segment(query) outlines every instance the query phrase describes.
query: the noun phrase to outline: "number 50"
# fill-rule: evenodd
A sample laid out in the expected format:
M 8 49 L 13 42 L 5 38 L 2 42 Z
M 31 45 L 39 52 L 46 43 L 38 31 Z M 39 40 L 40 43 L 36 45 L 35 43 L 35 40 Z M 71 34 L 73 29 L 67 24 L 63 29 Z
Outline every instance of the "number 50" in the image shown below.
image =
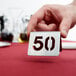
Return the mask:
M 37 47 L 34 45 L 33 47 L 35 51 L 40 51 L 43 47 L 43 42 L 40 40 L 44 38 L 41 36 L 36 36 L 34 42 L 34 44 L 39 44 L 41 46 Z M 45 40 L 45 48 L 48 52 L 49 48 L 51 48 L 50 49 L 51 52 L 54 48 L 55 46 L 55 41 L 54 37 L 51 37 L 52 42 L 52 46 L 50 47 L 49 47 L 48 46 L 48 41 L 50 37 L 47 37 Z

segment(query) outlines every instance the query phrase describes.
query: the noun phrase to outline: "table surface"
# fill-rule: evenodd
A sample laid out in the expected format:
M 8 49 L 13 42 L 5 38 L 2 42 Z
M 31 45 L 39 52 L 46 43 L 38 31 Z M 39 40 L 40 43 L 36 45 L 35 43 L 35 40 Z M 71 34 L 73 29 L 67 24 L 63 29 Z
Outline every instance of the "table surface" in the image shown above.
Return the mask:
M 62 50 L 62 51 L 59 56 L 55 57 L 48 57 L 38 56 L 40 57 L 36 56 L 29 56 L 27 55 L 28 47 L 28 43 L 26 42 L 27 43 L 20 44 L 14 43 L 10 46 L 8 47 L 0 48 L 0 76 L 76 76 L 76 50 Z

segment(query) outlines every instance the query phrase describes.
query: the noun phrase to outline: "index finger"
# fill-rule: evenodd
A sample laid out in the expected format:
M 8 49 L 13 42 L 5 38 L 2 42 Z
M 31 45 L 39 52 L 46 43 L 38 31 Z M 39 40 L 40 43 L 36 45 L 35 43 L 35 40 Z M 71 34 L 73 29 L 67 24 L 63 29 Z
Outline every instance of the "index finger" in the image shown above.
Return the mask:
M 44 17 L 45 13 L 45 9 L 43 7 L 37 11 L 31 18 L 28 24 L 27 29 L 27 35 L 29 35 L 32 30 L 37 26 L 38 22 L 40 22 Z

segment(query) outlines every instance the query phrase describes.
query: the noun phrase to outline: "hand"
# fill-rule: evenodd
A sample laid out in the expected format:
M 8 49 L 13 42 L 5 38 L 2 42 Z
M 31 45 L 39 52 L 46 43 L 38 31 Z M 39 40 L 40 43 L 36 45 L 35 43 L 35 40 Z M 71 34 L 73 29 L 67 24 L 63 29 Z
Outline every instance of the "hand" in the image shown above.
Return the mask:
M 45 5 L 37 11 L 31 18 L 28 24 L 27 30 L 27 34 L 29 35 L 31 31 L 60 31 L 61 32 L 61 36 L 65 38 L 66 37 L 67 37 L 68 32 L 70 28 L 74 26 L 76 22 L 76 6 L 72 5 Z

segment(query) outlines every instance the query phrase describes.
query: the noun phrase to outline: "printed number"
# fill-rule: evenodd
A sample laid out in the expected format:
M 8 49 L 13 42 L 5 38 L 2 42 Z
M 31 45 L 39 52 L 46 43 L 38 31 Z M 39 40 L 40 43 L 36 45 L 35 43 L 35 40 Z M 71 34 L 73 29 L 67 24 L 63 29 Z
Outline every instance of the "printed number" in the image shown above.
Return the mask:
M 41 41 L 37 39 L 42 39 L 44 37 L 40 36 L 37 36 L 35 39 L 34 44 L 40 44 L 40 47 L 37 48 L 36 46 L 33 46 L 34 50 L 38 51 L 42 49 L 43 48 L 43 44 L 42 41 Z
M 37 47 L 34 45 L 33 47 L 35 51 L 40 51 L 43 47 L 43 42 L 37 39 L 43 39 L 43 37 L 41 36 L 36 36 L 34 42 L 34 44 L 39 44 L 40 46 L 41 47 Z M 45 40 L 45 49 L 48 51 L 49 50 L 48 43 L 49 38 L 48 36 Z M 54 49 L 55 45 L 55 41 L 54 37 L 51 37 L 52 43 L 52 48 L 51 46 L 50 51 L 52 51 Z

